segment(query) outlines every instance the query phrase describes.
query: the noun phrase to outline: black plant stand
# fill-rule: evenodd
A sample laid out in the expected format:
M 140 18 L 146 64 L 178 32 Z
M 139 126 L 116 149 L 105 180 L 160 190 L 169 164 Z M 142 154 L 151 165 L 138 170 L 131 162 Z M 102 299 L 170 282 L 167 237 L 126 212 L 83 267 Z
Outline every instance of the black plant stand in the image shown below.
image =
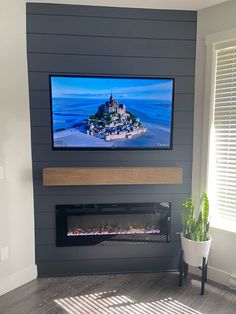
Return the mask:
M 187 277 L 188 273 L 188 264 L 186 263 L 185 262 L 183 258 L 183 249 L 180 254 L 179 271 L 179 286 L 182 286 L 183 282 L 183 276 L 186 277 Z M 205 289 L 205 284 L 207 281 L 207 266 L 206 257 L 203 257 L 202 262 L 202 266 L 198 268 L 200 269 L 202 273 L 201 280 L 201 295 L 204 295 Z

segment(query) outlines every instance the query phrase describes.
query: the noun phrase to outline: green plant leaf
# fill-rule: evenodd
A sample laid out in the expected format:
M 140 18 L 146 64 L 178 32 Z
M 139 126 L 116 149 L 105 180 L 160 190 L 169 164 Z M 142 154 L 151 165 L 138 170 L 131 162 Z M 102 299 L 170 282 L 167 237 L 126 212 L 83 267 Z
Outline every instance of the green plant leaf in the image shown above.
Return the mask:
M 200 199 L 200 203 L 195 203 L 200 205 L 200 208 L 198 208 L 198 218 L 196 219 L 196 215 L 195 208 L 193 204 L 193 200 L 192 197 L 187 198 L 185 202 L 182 203 L 181 217 L 182 219 L 182 229 L 184 236 L 185 237 L 192 240 L 199 241 L 205 241 L 208 239 L 209 223 L 209 201 L 206 193 L 205 192 L 201 195 Z

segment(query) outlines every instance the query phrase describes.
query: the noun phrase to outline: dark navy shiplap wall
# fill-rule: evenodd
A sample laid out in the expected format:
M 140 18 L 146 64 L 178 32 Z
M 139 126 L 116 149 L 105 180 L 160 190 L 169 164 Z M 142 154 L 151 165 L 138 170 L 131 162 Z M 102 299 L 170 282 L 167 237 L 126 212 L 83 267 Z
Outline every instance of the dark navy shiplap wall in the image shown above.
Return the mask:
M 180 204 L 191 192 L 192 146 L 193 124 L 195 43 L 196 29 L 196 12 L 116 8 L 43 4 L 27 4 L 27 37 L 32 144 L 36 237 L 36 261 L 40 276 L 66 274 L 173 270 L 177 268 L 179 237 L 175 233 L 180 230 Z M 80 74 L 146 77 L 144 76 L 171 77 L 175 78 L 175 102 L 173 140 L 173 151 L 52 151 L 50 128 L 49 74 Z M 99 247 L 98 246 L 55 248 L 55 204 L 119 202 L 170 201 L 172 205 L 172 242 L 168 244 L 156 244 L 114 247 Z M 120 186 L 42 187 L 42 168 L 48 166 L 171 166 L 183 167 L 183 185 Z

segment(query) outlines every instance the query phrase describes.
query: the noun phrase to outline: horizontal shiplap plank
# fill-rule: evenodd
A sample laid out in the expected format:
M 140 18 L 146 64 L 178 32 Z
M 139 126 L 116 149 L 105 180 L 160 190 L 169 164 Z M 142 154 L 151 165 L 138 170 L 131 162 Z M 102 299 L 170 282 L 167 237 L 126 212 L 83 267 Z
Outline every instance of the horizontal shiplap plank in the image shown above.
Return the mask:
M 185 127 L 179 128 L 176 126 L 177 127 L 173 129 L 173 145 L 182 145 L 180 144 L 187 145 L 192 145 L 193 141 L 193 130 L 191 126 L 184 128 Z
M 183 161 L 190 161 L 192 157 L 192 145 L 175 145 L 173 150 L 150 150 L 116 151 L 78 151 L 53 151 L 50 145 L 36 145 L 32 144 L 32 155 L 34 161 L 77 161 L 78 163 L 82 161 L 86 161 L 91 162 L 91 166 L 93 165 L 93 161 L 99 161 L 104 160 L 105 155 L 106 160 L 111 160 L 115 163 L 119 164 L 120 161 L 132 160 L 141 161 L 145 160 L 148 164 L 149 161 L 176 161 L 174 162 Z
M 176 246 L 176 253 L 175 257 L 172 256 L 150 258 L 127 258 L 111 259 L 83 260 L 81 261 L 77 260 L 67 261 L 63 260 L 59 261 L 41 261 L 37 262 L 39 276 L 50 276 L 65 275 L 88 274 L 109 273 L 138 272 L 142 272 L 149 271 L 147 272 L 166 271 L 178 271 L 179 255 L 178 249 Z M 65 252 L 66 255 L 66 249 Z
M 185 21 L 189 21 L 196 22 L 197 16 L 197 11 L 171 10 L 162 10 L 144 9 L 126 8 L 116 7 L 115 9 L 112 7 L 97 6 L 75 5 L 48 4 L 38 3 L 27 3 L 26 7 L 27 9 L 27 14 L 57 15 L 66 15 L 98 17 L 106 18 L 106 17 L 122 19 L 144 19 L 165 20 L 170 21 L 174 20 Z
M 194 69 L 195 61 L 192 59 L 174 59 L 156 58 L 152 59 L 150 58 L 128 57 L 94 56 L 61 55 L 49 54 L 28 53 L 28 61 L 29 71 L 59 72 L 69 72 L 78 74 L 80 73 L 95 74 L 120 75 L 118 74 L 133 75 L 154 76 L 163 75 L 172 77 L 176 75 L 187 76 L 194 76 Z
M 31 109 L 42 109 L 49 108 L 50 104 L 50 98 L 49 91 L 42 90 L 31 90 L 30 93 L 30 105 Z M 194 94 L 179 94 L 175 93 L 174 98 L 174 110 L 177 111 L 193 111 L 194 105 Z M 30 82 L 30 84 L 33 84 L 33 81 L 31 81 L 32 77 L 31 78 L 32 71 L 29 76 Z M 176 84 L 178 84 L 178 79 L 179 78 L 175 79 Z M 44 84 L 47 85 L 48 83 L 48 79 Z
M 116 246 L 104 247 L 98 245 L 90 246 L 83 247 L 83 251 L 78 247 L 70 247 L 66 248 L 66 255 L 65 252 L 65 248 L 61 247 L 55 247 L 55 245 L 47 245 L 49 246 L 39 245 L 37 247 L 37 253 L 38 261 L 43 261 L 76 260 L 84 260 L 84 256 L 86 253 L 86 260 L 107 259 L 120 258 L 120 256 L 124 256 L 127 258 L 135 258 L 150 257 L 148 258 L 171 256 L 175 256 L 177 251 L 177 247 L 179 247 L 179 241 L 173 241 L 170 243 L 148 244 L 144 245 L 128 245 Z
M 32 143 L 35 144 L 45 144 L 50 143 L 52 142 L 51 133 L 51 129 L 49 126 L 41 127 L 33 126 L 31 129 L 31 133 Z M 173 131 L 173 144 L 192 144 L 193 136 L 193 131 L 191 127 L 181 128 L 176 127 Z M 131 161 L 132 163 L 136 161 Z
M 93 186 L 95 185 L 87 186 L 73 186 L 65 187 L 59 186 L 47 187 L 42 185 L 42 179 L 34 179 L 34 186 L 37 190 L 34 195 L 55 195 L 59 194 L 64 195 L 76 195 L 80 196 L 85 195 L 101 195 L 107 201 L 107 195 L 112 194 L 113 196 L 120 195 L 123 203 L 122 197 L 128 194 L 128 195 L 143 194 L 143 202 L 149 202 L 149 194 L 158 194 L 160 199 L 160 194 L 165 193 L 163 194 L 189 193 L 191 185 L 191 178 L 184 178 L 181 185 L 176 184 L 164 185 L 130 185 L 127 189 L 127 186 L 123 185 L 118 186 L 110 185 L 105 187 L 103 186 Z M 169 201 L 168 199 L 164 201 Z
M 122 38 L 100 37 L 94 37 L 61 35 L 59 40 L 58 36 L 47 34 L 28 34 L 27 38 L 28 46 L 28 52 L 33 53 L 51 53 L 58 54 L 97 55 L 113 56 L 146 57 L 144 58 L 151 57 L 155 58 L 159 57 L 166 58 L 195 58 L 195 41 L 177 40 L 165 40 L 141 39 L 133 38 L 135 39 Z
M 27 16 L 27 33 L 53 34 L 66 35 L 66 34 L 73 35 L 96 36 L 108 37 L 143 38 L 170 39 L 182 39 L 195 40 L 196 28 L 196 23 L 181 21 L 146 20 L 144 19 L 115 19 L 107 17 L 105 18 L 97 17 L 79 16 L 81 17 L 73 16 L 68 17 L 61 15 L 39 15 L 36 14 Z
M 35 229 L 35 241 L 37 246 L 40 245 L 44 246 L 51 245 L 56 245 L 56 230 L 52 228 L 53 229 Z
M 31 112 L 31 126 L 34 127 L 42 126 L 43 127 L 50 127 L 51 123 L 51 117 L 50 110 L 49 108 L 47 109 L 32 109 Z M 174 127 L 181 127 L 183 128 L 192 127 L 193 123 L 193 112 L 189 111 L 185 112 L 174 112 L 174 118 L 173 123 L 174 121 Z
M 49 73 L 41 72 L 30 72 L 29 75 L 29 84 L 30 92 L 33 91 L 49 91 Z M 175 78 L 175 79 L 174 85 L 175 83 L 175 94 L 181 93 L 189 93 L 193 94 L 194 92 L 194 77 L 190 76 L 182 77 L 183 76 Z M 139 77 L 142 78 L 146 78 L 143 76 Z M 159 78 L 166 78 L 164 77 L 156 77 Z M 63 76 L 63 72 L 61 75 Z M 117 76 L 112 76 L 115 77 Z

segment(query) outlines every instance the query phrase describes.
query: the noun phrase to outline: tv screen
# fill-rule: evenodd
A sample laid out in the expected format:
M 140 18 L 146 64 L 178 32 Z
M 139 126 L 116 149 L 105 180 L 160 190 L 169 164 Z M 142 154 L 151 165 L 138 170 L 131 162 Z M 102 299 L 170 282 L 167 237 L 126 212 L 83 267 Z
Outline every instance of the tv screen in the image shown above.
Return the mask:
M 50 76 L 51 111 L 52 121 L 52 137 L 54 149 L 172 149 L 172 125 L 174 84 L 174 80 L 165 78 L 99 77 L 71 76 Z

